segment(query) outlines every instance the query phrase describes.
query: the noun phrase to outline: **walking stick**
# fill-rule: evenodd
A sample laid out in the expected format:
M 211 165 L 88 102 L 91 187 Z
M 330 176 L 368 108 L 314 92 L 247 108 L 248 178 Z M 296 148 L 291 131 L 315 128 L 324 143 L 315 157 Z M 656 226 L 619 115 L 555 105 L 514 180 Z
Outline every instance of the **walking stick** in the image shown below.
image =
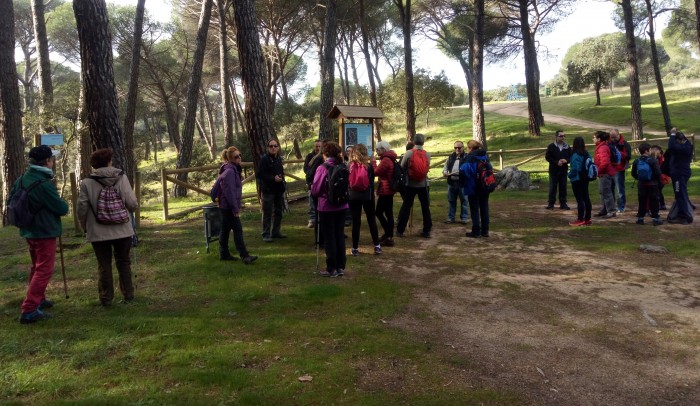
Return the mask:
M 319 265 L 320 245 L 320 228 L 321 226 L 320 221 L 320 217 L 318 214 L 318 209 L 316 212 L 316 273 L 320 272 L 319 271 Z
M 65 299 L 69 299 L 65 269 L 64 260 L 63 250 L 62 237 L 60 234 L 58 238 L 59 240 L 59 247 L 61 266 L 64 287 Z
M 133 264 L 132 268 L 134 279 L 134 290 L 136 290 L 138 285 L 137 275 L 136 270 L 136 248 L 138 244 L 138 237 L 136 233 L 136 227 L 135 223 L 134 212 L 130 212 L 131 220 L 132 227 L 134 232 L 131 239 L 131 242 L 133 254 Z

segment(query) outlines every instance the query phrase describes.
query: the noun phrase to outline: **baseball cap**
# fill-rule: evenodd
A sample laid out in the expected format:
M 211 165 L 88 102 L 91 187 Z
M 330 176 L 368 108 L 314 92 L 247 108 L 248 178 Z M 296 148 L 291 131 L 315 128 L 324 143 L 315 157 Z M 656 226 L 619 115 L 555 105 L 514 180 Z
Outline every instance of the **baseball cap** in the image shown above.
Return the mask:
M 53 154 L 51 148 L 45 145 L 38 145 L 40 146 L 33 147 L 28 154 L 29 158 L 37 162 L 39 162 L 49 159 Z

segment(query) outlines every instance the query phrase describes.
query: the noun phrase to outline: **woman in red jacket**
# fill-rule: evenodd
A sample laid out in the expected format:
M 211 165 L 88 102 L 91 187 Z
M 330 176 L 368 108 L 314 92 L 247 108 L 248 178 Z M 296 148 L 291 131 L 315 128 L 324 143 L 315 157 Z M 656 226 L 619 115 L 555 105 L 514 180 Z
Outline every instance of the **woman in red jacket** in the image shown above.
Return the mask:
M 375 214 L 383 229 L 383 233 L 379 240 L 380 244 L 391 247 L 394 246 L 394 230 L 393 199 L 396 191 L 392 190 L 391 185 L 391 181 L 397 157 L 396 153 L 392 150 L 390 144 L 385 141 L 381 141 L 376 144 L 376 150 L 381 160 L 373 173 L 378 177 L 378 184 L 376 192 L 378 197 L 377 201 Z
M 594 161 L 599 171 L 598 183 L 601 200 L 603 206 L 596 216 L 609 218 L 616 217 L 616 205 L 612 191 L 612 187 L 614 180 L 614 176 L 617 171 L 613 166 L 611 162 L 611 156 L 610 149 L 608 145 L 610 137 L 608 132 L 601 131 L 597 131 L 594 135 L 595 148 Z

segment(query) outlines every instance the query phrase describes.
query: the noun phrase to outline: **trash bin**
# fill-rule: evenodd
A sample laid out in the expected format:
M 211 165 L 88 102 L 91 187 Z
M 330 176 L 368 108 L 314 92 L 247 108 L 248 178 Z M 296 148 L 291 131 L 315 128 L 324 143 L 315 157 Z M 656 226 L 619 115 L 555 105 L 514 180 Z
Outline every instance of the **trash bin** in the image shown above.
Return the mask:
M 207 255 L 210 251 L 209 248 L 210 242 L 217 241 L 220 233 L 221 227 L 221 216 L 219 208 L 215 205 L 203 206 L 204 227 L 206 244 L 206 249 Z

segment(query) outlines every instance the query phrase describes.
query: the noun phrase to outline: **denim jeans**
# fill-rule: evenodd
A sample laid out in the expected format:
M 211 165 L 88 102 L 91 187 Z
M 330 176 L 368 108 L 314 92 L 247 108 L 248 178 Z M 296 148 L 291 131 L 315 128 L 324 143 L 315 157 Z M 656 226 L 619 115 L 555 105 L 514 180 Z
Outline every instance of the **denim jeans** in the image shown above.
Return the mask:
M 447 196 L 449 205 L 448 214 L 448 220 L 455 220 L 457 202 L 458 198 L 461 204 L 460 218 L 463 222 L 468 219 L 468 199 L 465 197 L 463 189 L 460 185 L 448 185 Z
M 626 204 L 625 179 L 625 171 L 619 171 L 613 176 L 614 182 L 613 188 L 617 191 L 617 205 L 618 211 L 624 211 Z
M 221 259 L 230 256 L 229 245 L 228 247 L 230 231 L 233 231 L 234 243 L 237 250 L 241 258 L 246 258 L 249 254 L 246 248 L 243 236 L 242 224 L 239 217 L 235 217 L 231 209 L 220 209 L 222 221 L 219 237 L 219 254 Z
M 429 193 L 427 187 L 415 187 L 407 186 L 404 195 L 404 201 L 400 209 L 398 218 L 397 231 L 399 233 L 403 233 L 409 220 L 410 212 L 417 194 L 421 205 L 423 221 L 423 233 L 430 233 L 432 228 L 432 222 L 429 204 Z
M 309 198 L 308 219 L 310 221 L 316 222 L 317 218 L 316 204 L 315 200 L 311 194 L 310 190 L 308 193 L 309 194 Z

